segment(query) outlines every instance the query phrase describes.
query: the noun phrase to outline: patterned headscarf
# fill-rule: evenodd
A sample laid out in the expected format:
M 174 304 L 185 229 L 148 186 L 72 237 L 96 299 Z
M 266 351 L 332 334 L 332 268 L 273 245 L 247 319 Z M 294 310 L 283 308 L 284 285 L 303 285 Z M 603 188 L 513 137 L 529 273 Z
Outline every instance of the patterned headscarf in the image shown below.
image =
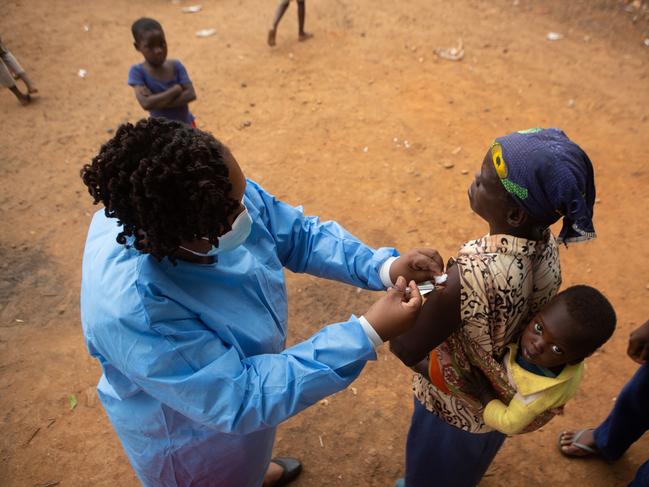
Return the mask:
M 491 152 L 493 163 L 500 180 L 508 192 L 539 223 L 548 226 L 563 217 L 563 225 L 558 240 L 565 243 L 589 240 L 596 236 L 592 220 L 595 197 L 594 177 L 592 163 L 584 151 L 567 137 L 563 131 L 555 128 L 547 129 L 535 128 L 512 133 L 496 139 L 492 145 Z

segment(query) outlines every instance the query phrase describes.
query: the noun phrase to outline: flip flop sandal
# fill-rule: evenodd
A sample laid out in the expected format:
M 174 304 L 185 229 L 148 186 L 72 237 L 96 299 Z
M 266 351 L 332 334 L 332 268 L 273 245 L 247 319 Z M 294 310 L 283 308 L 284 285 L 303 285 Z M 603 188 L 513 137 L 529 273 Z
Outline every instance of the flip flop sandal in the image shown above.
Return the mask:
M 577 430 L 574 436 L 572 442 L 567 445 L 562 445 L 561 441 L 563 437 L 566 432 L 562 432 L 559 436 L 557 445 L 561 453 L 565 456 L 572 458 L 581 458 L 588 457 L 592 455 L 599 455 L 598 451 L 592 447 L 578 442 L 579 440 L 584 433 L 588 431 L 593 431 L 593 428 L 585 428 L 587 429 Z M 586 455 L 581 455 L 577 454 L 569 453 L 563 450 L 562 446 L 572 446 L 577 448 L 587 453 Z
M 271 462 L 280 465 L 284 470 L 281 476 L 273 486 L 274 487 L 282 487 L 287 485 L 298 477 L 302 470 L 302 464 L 298 459 L 289 457 L 276 457 L 271 460 Z

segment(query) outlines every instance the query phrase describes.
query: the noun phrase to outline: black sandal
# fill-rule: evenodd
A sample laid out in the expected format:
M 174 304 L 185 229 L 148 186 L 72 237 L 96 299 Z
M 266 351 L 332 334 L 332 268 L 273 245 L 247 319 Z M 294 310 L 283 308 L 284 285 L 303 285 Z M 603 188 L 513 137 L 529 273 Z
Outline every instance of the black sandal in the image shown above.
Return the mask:
M 274 487 L 282 487 L 287 485 L 297 478 L 300 474 L 302 470 L 302 464 L 298 459 L 290 457 L 276 457 L 270 461 L 279 465 L 284 469 L 281 476 L 273 486 Z

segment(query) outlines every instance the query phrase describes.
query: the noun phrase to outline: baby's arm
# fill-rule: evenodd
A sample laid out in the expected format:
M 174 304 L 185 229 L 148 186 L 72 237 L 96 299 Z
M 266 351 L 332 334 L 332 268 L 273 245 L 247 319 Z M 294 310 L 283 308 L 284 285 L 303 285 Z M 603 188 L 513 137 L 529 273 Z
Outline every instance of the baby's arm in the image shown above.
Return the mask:
M 180 96 L 183 91 L 182 86 L 177 84 L 162 92 L 154 94 L 144 85 L 136 85 L 133 87 L 135 92 L 136 98 L 142 107 L 144 109 L 148 111 L 160 109 L 169 107 L 169 103 Z
M 447 269 L 448 278 L 445 287 L 436 290 L 429 294 L 413 328 L 390 342 L 390 350 L 406 365 L 411 367 L 417 364 L 425 358 L 427 354 L 443 342 L 461 326 L 460 310 L 460 285 L 459 270 L 456 264 Z
M 462 390 L 480 401 L 484 407 L 483 418 L 486 425 L 504 434 L 511 435 L 519 433 L 535 419 L 542 411 L 538 411 L 531 405 L 538 398 L 535 398 L 526 405 L 518 394 L 512 399 L 508 405 L 499 400 L 491 384 L 481 370 L 476 367 L 472 367 L 471 372 L 463 375 L 464 382 Z
M 503 433 L 509 435 L 518 434 L 533 421 L 537 417 L 544 411 L 536 411 L 527 405 L 519 398 L 515 396 L 508 405 L 495 398 L 486 404 L 483 413 L 483 418 L 486 425 Z

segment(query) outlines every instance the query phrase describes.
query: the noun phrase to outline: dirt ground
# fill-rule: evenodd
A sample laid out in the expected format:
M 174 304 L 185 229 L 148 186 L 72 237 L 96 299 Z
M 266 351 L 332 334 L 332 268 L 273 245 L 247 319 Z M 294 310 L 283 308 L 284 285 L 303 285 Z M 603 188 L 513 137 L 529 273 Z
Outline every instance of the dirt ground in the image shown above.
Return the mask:
M 647 258 L 649 166 L 649 48 L 642 45 L 649 32 L 640 11 L 615 1 L 516 0 L 307 1 L 307 26 L 316 36 L 308 43 L 296 43 L 295 4 L 280 27 L 276 49 L 265 46 L 265 35 L 275 7 L 275 0 L 203 0 L 200 14 L 182 14 L 180 8 L 191 3 L 160 0 L 2 1 L 1 36 L 42 90 L 35 103 L 23 109 L 7 91 L 0 96 L 0 480 L 2 486 L 132 486 L 138 482 L 94 393 L 100 366 L 86 354 L 79 321 L 78 299 L 83 243 L 93 208 L 78 176 L 79 167 L 90 159 L 119 123 L 144 116 L 125 80 L 130 64 L 141 61 L 131 45 L 129 24 L 142 14 L 156 17 L 166 29 L 171 56 L 184 61 L 199 97 L 191 107 L 202 128 L 210 131 L 231 147 L 247 175 L 287 202 L 304 205 L 307 213 L 337 220 L 371 245 L 393 245 L 401 249 L 430 244 L 448 258 L 462 241 L 485 234 L 485 225 L 469 211 L 465 190 L 493 138 L 516 129 L 558 125 L 586 149 L 595 164 L 598 195 L 595 218 L 598 240 L 562 250 L 564 285 L 587 283 L 603 289 L 618 310 L 619 326 L 612 340 L 590 360 L 579 396 L 544 430 L 507 440 L 481 486 L 625 486 L 649 452 L 648 435 L 612 466 L 596 460 L 570 461 L 557 453 L 556 434 L 567 427 L 594 425 L 605 417 L 621 387 L 637 367 L 625 355 L 628 333 L 649 317 L 649 262 Z M 306 468 L 296 486 L 390 486 L 403 472 L 403 450 L 412 407 L 409 371 L 383 348 L 353 386 L 287 421 L 279 430 L 276 453 L 300 456 Z M 379 295 L 306 276 L 289 275 L 291 342 L 302 340 L 326 324 L 363 312 Z M 454 46 L 461 37 L 467 54 L 461 63 L 435 58 L 433 48 Z M 213 37 L 196 38 L 197 29 L 217 28 Z M 557 42 L 545 40 L 549 30 L 566 36 Z M 71 393 L 79 404 L 70 409 Z

